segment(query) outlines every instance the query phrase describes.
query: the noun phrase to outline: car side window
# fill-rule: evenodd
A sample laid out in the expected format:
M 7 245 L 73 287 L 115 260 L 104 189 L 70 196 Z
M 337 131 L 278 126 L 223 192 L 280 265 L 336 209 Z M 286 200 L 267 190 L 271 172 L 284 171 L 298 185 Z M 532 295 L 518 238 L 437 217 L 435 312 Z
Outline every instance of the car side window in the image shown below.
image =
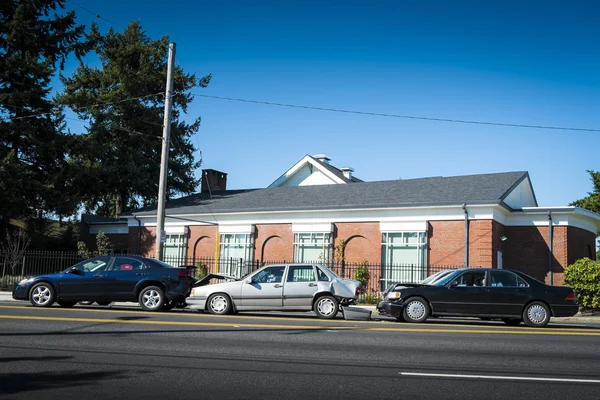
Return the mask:
M 108 260 L 110 259 L 106 259 L 102 258 L 104 259 L 93 259 L 88 261 L 81 264 L 77 267 L 80 271 L 85 272 L 100 272 L 105 271 L 108 265 Z
M 318 282 L 319 281 L 330 281 L 329 277 L 326 275 L 324 271 L 317 267 Z
M 484 284 L 485 272 L 481 271 L 470 271 L 462 274 L 457 278 L 458 286 L 464 287 L 483 286 Z
M 515 274 L 508 271 L 491 271 L 490 274 L 491 279 L 490 280 L 489 286 L 494 287 L 527 287 L 526 282 Z
M 287 282 L 311 282 L 315 281 L 314 269 L 312 265 L 308 266 L 290 266 L 288 273 Z
M 281 283 L 285 269 L 284 265 L 275 267 L 269 267 L 264 269 L 255 275 L 252 279 L 253 282 L 258 283 Z
M 140 270 L 146 268 L 143 262 L 139 260 L 130 258 L 120 257 L 116 257 L 115 262 L 112 268 L 113 271 L 121 271 Z

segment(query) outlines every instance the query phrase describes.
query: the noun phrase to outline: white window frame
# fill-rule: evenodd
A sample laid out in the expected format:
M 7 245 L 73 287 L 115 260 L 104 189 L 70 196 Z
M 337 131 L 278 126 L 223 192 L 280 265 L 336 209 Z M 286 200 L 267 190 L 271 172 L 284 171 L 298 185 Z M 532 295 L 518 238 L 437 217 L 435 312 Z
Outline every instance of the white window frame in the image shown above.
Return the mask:
M 333 236 L 331 232 L 295 232 L 293 245 L 294 249 L 294 263 L 300 263 L 311 262 L 328 263 L 332 258 L 332 244 Z M 321 247 L 321 252 L 317 260 L 305 260 L 302 256 L 302 251 L 305 246 L 310 244 L 314 244 L 310 247 Z M 309 234 L 309 242 L 301 241 L 300 237 L 305 237 Z
M 382 267 L 382 277 L 381 275 L 382 288 L 386 289 L 389 284 L 400 281 L 409 283 L 411 282 L 415 283 L 427 278 L 427 267 L 428 263 L 427 258 L 428 238 L 427 231 L 381 231 Z M 418 260 L 416 265 L 410 267 L 396 263 L 392 264 L 389 263 L 394 248 L 412 248 L 416 246 Z M 409 237 L 416 234 L 417 240 L 410 242 Z M 397 237 L 400 235 L 400 242 L 389 240 L 393 237 Z M 407 268 L 406 272 L 402 268 Z

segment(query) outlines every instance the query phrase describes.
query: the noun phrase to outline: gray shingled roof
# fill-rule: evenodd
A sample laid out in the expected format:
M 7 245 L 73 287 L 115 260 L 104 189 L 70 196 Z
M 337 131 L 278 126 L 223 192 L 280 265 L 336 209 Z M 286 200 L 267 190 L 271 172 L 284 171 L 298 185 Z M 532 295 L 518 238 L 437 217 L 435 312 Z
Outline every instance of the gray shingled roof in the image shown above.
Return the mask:
M 528 172 L 507 172 L 501 173 L 446 177 L 437 177 L 403 180 L 368 182 L 360 182 L 353 184 L 339 184 L 242 190 L 213 193 L 212 199 L 206 194 L 197 194 L 169 201 L 166 206 L 168 215 L 195 214 L 211 214 L 235 212 L 282 211 L 336 209 L 408 207 L 417 206 L 433 206 L 469 204 L 500 204 L 507 193 L 528 176 Z M 131 213 L 137 215 L 155 215 L 155 208 L 141 210 Z

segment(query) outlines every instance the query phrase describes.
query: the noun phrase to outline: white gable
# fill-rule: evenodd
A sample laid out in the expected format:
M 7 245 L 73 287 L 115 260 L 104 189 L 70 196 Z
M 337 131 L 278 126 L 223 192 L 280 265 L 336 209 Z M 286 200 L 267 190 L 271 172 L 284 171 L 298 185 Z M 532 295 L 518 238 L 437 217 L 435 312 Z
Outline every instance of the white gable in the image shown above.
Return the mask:
M 320 185 L 333 184 L 340 184 L 347 183 L 337 176 L 311 157 L 307 155 L 269 186 L 269 188 L 277 187 L 296 186 Z
M 513 209 L 521 209 L 525 207 L 537 207 L 537 202 L 528 176 L 514 188 L 511 191 L 504 199 L 504 201 L 507 205 Z

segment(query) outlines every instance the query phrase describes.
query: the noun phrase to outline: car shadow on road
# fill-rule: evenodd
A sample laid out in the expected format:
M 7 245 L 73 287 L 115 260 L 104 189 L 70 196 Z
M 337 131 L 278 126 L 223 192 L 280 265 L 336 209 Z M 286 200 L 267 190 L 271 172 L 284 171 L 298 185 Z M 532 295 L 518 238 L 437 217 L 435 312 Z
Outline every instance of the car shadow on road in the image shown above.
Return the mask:
M 24 392 L 40 391 L 52 389 L 69 388 L 76 386 L 83 386 L 104 381 L 108 379 L 119 379 L 126 378 L 127 374 L 122 371 L 116 370 L 115 371 L 97 372 L 84 372 L 72 371 L 50 372 L 37 372 L 27 373 L 19 372 L 2 374 L 2 379 L 0 379 L 0 394 L 9 395 Z M 42 361 L 55 359 L 57 357 L 41 357 L 37 360 Z

